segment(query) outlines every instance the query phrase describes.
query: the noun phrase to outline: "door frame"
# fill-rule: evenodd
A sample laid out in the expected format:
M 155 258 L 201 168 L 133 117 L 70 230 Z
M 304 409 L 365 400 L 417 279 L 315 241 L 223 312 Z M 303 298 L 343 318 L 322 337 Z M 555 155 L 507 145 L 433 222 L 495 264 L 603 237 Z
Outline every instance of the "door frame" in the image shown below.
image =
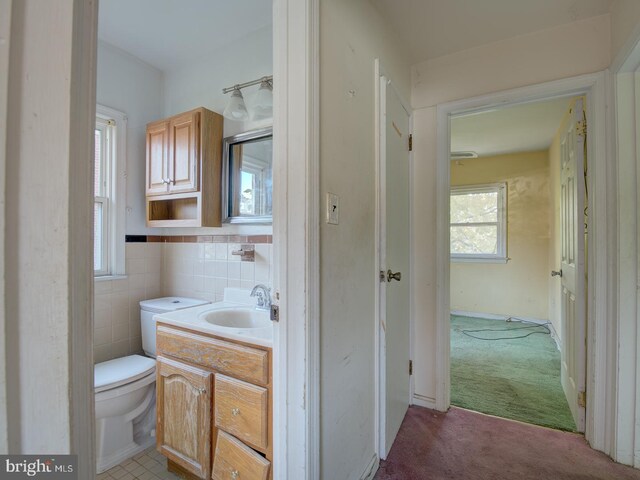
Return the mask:
M 273 0 L 274 41 L 274 152 L 279 160 L 274 172 L 274 214 L 273 223 L 274 247 L 273 277 L 274 303 L 280 306 L 280 321 L 274 324 L 274 405 L 273 412 L 274 480 L 320 479 L 320 400 L 319 255 L 320 197 L 319 182 L 319 0 Z
M 441 104 L 437 106 L 437 133 L 436 202 L 437 206 L 436 227 L 436 275 L 437 279 L 436 314 L 436 410 L 445 411 L 450 407 L 450 247 L 449 243 L 450 119 L 452 115 L 484 111 L 495 108 L 568 96 L 586 96 L 586 109 L 589 115 L 587 146 L 588 151 L 589 191 L 588 207 L 591 214 L 592 223 L 588 231 L 588 277 L 590 281 L 587 288 L 587 399 L 585 436 L 593 448 L 609 453 L 610 444 L 608 415 L 611 411 L 611 385 L 608 379 L 612 360 L 608 319 L 613 317 L 612 287 L 613 277 L 610 267 L 615 257 L 615 243 L 611 238 L 615 231 L 615 201 L 610 197 L 615 190 L 614 165 L 609 161 L 611 150 L 607 142 L 607 88 L 609 84 L 608 72 L 599 72 Z
M 618 287 L 617 304 L 617 323 L 614 330 L 614 341 L 617 348 L 616 363 L 610 375 L 618 388 L 613 392 L 616 409 L 613 421 L 612 456 L 616 461 L 640 468 L 640 435 L 637 387 L 640 382 L 640 373 L 637 367 L 637 358 L 639 350 L 637 322 L 640 318 L 640 297 L 637 290 L 637 281 L 640 268 L 639 260 L 640 210 L 637 205 L 638 189 L 640 182 L 640 137 L 637 130 L 640 123 L 640 25 L 632 34 L 611 67 L 613 75 L 612 101 L 615 105 L 615 130 L 614 137 L 617 172 L 617 204 L 618 234 L 617 283 Z
M 384 181 L 386 168 L 384 150 L 385 126 L 382 121 L 382 99 L 381 80 L 384 76 L 394 89 L 402 105 L 409 115 L 409 134 L 413 133 L 413 112 L 409 104 L 393 85 L 393 81 L 386 71 L 378 58 L 374 60 L 375 110 L 375 180 L 376 184 L 375 203 L 375 270 L 376 274 L 374 282 L 375 299 L 374 318 L 374 430 L 374 451 L 379 459 L 385 459 L 386 399 L 385 381 L 386 371 L 386 360 L 384 339 L 381 321 L 385 299 L 381 292 L 382 283 L 379 279 L 377 273 L 381 271 L 381 260 L 383 253 L 383 244 L 382 240 L 385 211 L 383 203 L 386 192 Z M 410 285 L 409 331 L 414 332 L 413 285 L 414 270 L 410 263 L 409 271 L 407 275 Z M 413 218 L 413 182 L 409 183 L 409 219 Z M 410 376 L 409 396 L 408 403 L 412 406 L 414 389 L 414 377 Z M 410 240 L 409 251 L 413 252 L 413 227 L 410 220 L 409 225 L 409 236 Z M 409 150 L 409 177 L 413 177 L 413 152 Z M 410 335 L 410 359 L 412 359 L 414 350 L 414 336 Z

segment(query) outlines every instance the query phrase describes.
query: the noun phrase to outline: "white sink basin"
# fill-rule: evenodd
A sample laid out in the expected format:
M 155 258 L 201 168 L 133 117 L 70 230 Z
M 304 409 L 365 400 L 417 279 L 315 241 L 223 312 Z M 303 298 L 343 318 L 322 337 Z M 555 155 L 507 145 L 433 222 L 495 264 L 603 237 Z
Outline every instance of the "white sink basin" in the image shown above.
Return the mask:
M 259 311 L 254 308 L 240 308 L 225 308 L 202 312 L 200 315 L 201 319 L 213 325 L 236 329 L 252 329 L 273 327 L 269 317 L 269 313 L 265 311 Z

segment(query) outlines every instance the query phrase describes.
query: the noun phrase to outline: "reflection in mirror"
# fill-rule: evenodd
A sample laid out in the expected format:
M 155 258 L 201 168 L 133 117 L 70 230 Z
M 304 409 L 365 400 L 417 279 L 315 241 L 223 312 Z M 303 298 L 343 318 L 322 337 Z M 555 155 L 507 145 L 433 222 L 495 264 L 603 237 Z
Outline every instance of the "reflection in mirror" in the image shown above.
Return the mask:
M 235 223 L 270 223 L 272 218 L 272 128 L 267 128 L 237 135 L 225 139 L 224 146 L 223 185 L 227 188 L 223 197 L 223 216 L 226 222 Z

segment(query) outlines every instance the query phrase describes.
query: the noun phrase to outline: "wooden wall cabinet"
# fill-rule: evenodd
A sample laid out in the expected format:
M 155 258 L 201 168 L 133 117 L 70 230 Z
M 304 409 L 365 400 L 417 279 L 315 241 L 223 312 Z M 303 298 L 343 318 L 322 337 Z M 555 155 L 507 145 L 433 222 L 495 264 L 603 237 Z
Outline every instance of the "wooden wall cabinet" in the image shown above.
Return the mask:
M 146 185 L 147 225 L 151 227 L 182 227 L 221 226 L 220 195 L 223 120 L 220 115 L 204 108 L 199 108 L 194 110 L 148 124 L 146 138 Z
M 271 349 L 232 341 L 160 323 L 157 326 L 157 448 L 168 460 L 169 470 L 185 478 L 223 480 L 233 479 L 254 480 L 267 480 L 271 478 L 272 446 L 272 374 Z

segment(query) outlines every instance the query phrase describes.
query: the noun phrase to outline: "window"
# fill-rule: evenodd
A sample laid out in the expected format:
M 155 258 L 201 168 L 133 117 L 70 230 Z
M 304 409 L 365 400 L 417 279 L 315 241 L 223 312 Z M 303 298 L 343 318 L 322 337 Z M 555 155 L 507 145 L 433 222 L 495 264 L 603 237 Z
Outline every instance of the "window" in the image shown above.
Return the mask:
M 94 276 L 101 277 L 124 273 L 124 173 L 126 136 L 126 117 L 121 113 L 105 107 L 97 106 L 94 134 L 94 245 Z
M 452 261 L 489 262 L 506 262 L 506 184 L 452 187 L 450 201 L 450 245 Z

